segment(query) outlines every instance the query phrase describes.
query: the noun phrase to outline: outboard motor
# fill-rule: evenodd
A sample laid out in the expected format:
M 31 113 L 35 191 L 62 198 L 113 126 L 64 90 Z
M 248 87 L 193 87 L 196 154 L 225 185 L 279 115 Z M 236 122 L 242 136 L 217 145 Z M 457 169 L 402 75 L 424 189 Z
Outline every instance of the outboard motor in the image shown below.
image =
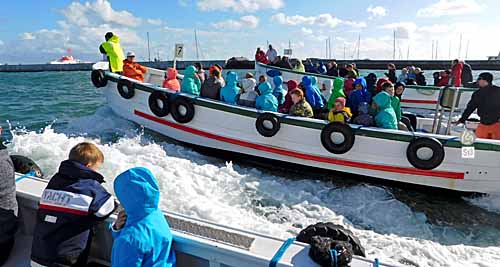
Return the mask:
M 31 172 L 33 172 L 35 177 L 41 178 L 43 177 L 43 173 L 41 169 L 34 161 L 27 157 L 19 155 L 10 155 L 11 159 L 14 165 L 15 172 L 23 174 L 27 174 Z

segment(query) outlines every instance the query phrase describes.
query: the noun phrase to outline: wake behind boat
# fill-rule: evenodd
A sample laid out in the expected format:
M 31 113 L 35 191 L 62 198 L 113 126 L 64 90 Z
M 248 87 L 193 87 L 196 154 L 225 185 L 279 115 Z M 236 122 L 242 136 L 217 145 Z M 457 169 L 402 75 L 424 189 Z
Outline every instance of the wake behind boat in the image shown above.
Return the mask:
M 148 68 L 144 83 L 106 70 L 107 63 L 97 63 L 91 76 L 95 85 L 103 88 L 108 104 L 116 114 L 170 138 L 191 145 L 251 156 L 260 159 L 269 159 L 291 164 L 365 176 L 377 179 L 431 187 L 461 192 L 500 193 L 500 180 L 498 176 L 500 169 L 500 141 L 478 139 L 474 142 L 475 158 L 463 158 L 462 152 L 463 145 L 457 136 L 416 132 L 408 132 L 355 125 L 345 125 L 313 119 L 293 117 L 278 113 L 268 112 L 261 112 L 256 109 L 232 105 L 213 100 L 176 92 L 161 87 L 165 75 L 164 71 Z M 429 119 L 418 118 L 417 129 L 429 124 Z

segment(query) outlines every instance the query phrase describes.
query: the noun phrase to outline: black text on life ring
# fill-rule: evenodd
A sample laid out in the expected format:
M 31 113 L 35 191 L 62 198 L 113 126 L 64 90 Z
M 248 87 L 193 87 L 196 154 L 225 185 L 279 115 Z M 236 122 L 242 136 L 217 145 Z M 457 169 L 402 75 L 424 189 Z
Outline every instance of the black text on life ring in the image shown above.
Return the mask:
M 127 99 L 131 99 L 135 94 L 134 84 L 130 81 L 125 79 L 119 79 L 117 83 L 117 88 L 119 93 L 123 98 Z
M 105 87 L 107 84 L 107 79 L 103 70 L 93 70 L 91 73 L 91 80 L 94 86 L 97 88 Z
M 170 110 L 171 114 L 175 121 L 179 123 L 187 123 L 191 121 L 194 117 L 195 113 L 195 109 L 191 99 L 185 98 L 187 97 L 178 96 L 176 97 L 175 97 L 170 106 Z
M 437 168 L 444 160 L 445 152 L 442 144 L 438 140 L 434 138 L 423 137 L 421 138 L 413 139 L 410 143 L 407 149 L 407 158 L 411 165 L 419 169 L 425 170 L 429 170 Z
M 279 131 L 280 127 L 280 122 L 278 118 L 278 117 L 271 113 L 264 113 L 260 115 L 259 115 L 256 121 L 256 128 L 257 130 L 262 136 L 267 137 L 271 137 L 275 135 Z
M 353 147 L 355 140 L 355 135 L 351 127 L 345 124 L 337 122 L 332 122 L 324 127 L 321 132 L 321 142 L 325 149 L 332 153 L 337 154 L 343 154 L 349 151 Z
M 170 111 L 169 97 L 168 97 L 167 93 L 160 91 L 155 91 L 149 95 L 148 101 L 150 109 L 153 113 L 154 114 L 159 117 L 164 117 L 168 115 Z

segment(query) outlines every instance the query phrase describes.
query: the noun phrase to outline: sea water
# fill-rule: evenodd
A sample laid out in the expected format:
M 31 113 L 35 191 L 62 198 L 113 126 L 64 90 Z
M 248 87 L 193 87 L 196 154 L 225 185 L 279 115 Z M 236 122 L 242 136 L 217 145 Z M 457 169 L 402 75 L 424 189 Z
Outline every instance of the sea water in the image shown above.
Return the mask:
M 9 141 L 8 148 L 11 153 L 29 156 L 39 164 L 48 178 L 56 172 L 60 162 L 66 158 L 71 147 L 82 141 L 91 141 L 96 143 L 105 154 L 105 163 L 101 171 L 106 178 L 105 187 L 111 191 L 113 178 L 130 167 L 143 166 L 151 169 L 158 179 L 162 194 L 160 206 L 164 209 L 228 225 L 284 238 L 295 235 L 305 226 L 321 221 L 328 221 L 348 227 L 359 237 L 369 257 L 377 257 L 384 262 L 407 264 L 411 266 L 500 266 L 500 194 L 478 198 L 447 198 L 350 180 L 340 176 L 315 173 L 286 171 L 259 166 L 246 162 L 230 162 L 201 154 L 169 141 L 117 116 L 106 105 L 102 92 L 91 85 L 88 72 L 61 72 L 57 73 L 0 73 L 1 94 L 0 99 L 0 122 L 4 129 L 3 137 Z

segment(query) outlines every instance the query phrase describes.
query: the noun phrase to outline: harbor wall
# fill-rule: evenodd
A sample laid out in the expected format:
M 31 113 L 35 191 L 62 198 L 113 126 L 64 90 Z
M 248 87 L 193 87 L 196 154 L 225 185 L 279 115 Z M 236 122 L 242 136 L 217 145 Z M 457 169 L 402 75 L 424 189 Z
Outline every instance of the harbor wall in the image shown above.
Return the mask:
M 398 69 L 412 65 L 419 67 L 425 70 L 441 70 L 451 68 L 451 61 L 411 60 L 337 60 L 338 64 L 355 63 L 359 69 L 386 69 L 388 63 L 394 63 Z M 90 71 L 93 63 L 81 63 L 77 64 L 36 64 L 0 65 L 0 72 L 33 72 L 56 71 Z M 500 70 L 500 61 L 474 60 L 467 61 L 471 66 L 473 70 Z M 195 62 L 201 62 L 205 68 L 217 64 L 224 67 L 226 66 L 226 60 L 203 60 L 201 61 L 177 61 L 177 69 L 184 69 Z M 158 62 L 138 62 L 141 64 L 150 67 L 160 69 L 165 69 L 173 65 L 173 61 L 162 61 Z M 231 68 L 252 69 L 254 61 L 245 61 L 243 62 L 238 62 L 237 66 L 232 65 Z M 315 62 L 320 61 L 327 63 L 330 59 L 311 59 Z

